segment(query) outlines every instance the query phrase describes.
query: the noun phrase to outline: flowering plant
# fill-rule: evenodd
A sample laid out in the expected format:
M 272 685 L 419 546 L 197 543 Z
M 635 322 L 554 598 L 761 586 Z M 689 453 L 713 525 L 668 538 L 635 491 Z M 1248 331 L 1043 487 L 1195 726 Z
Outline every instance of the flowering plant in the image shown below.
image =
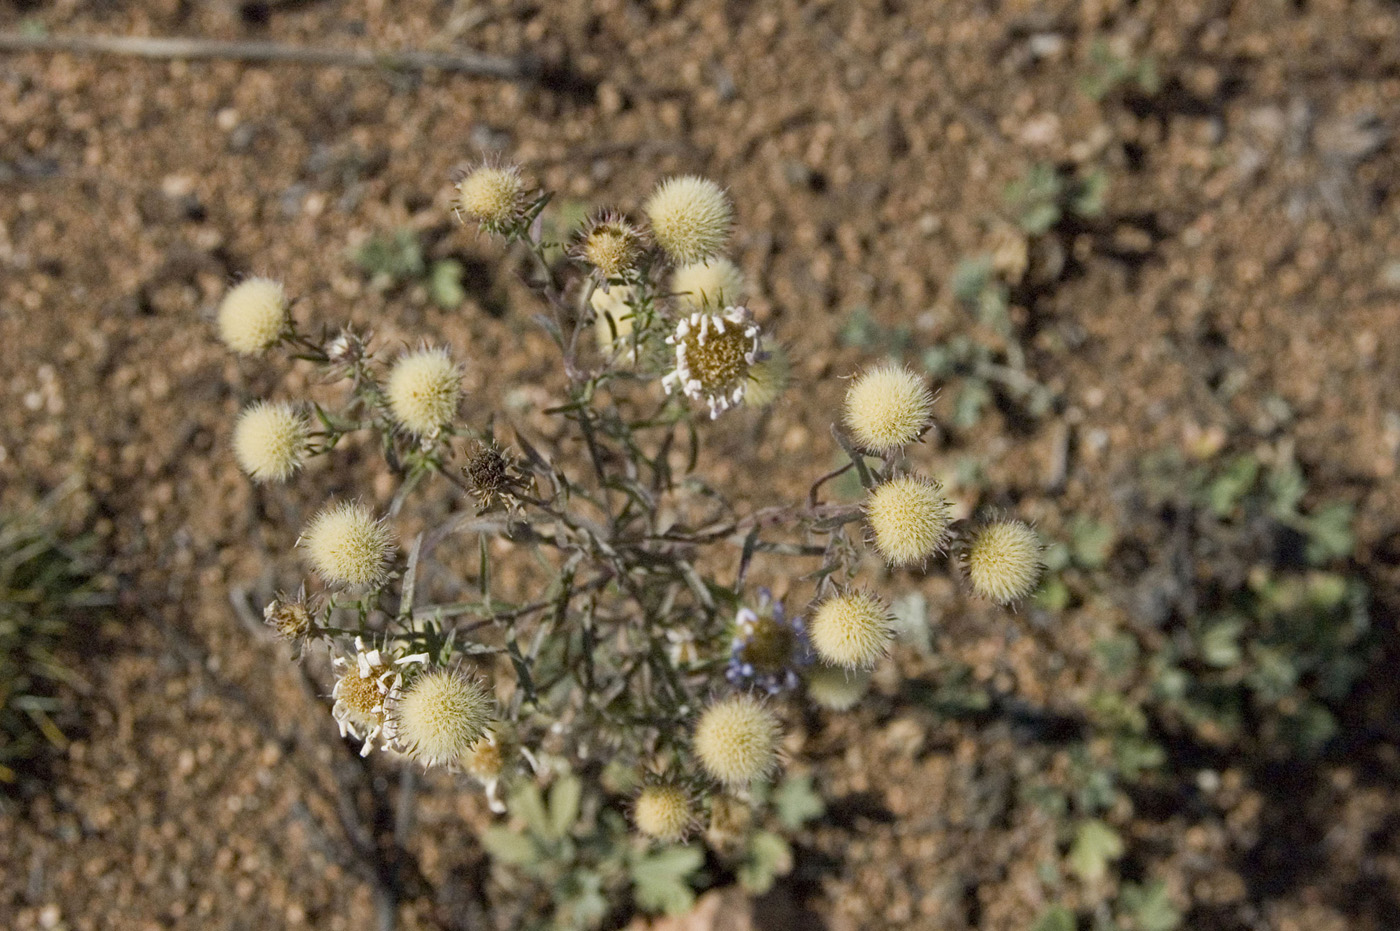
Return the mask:
M 564 398 L 548 412 L 566 427 L 551 440 L 514 427 L 504 442 L 495 433 L 503 418 L 463 417 L 462 362 L 446 347 L 422 347 L 386 361 L 368 336 L 345 327 L 314 338 L 293 319 L 283 287 L 265 278 L 250 278 L 229 291 L 218 310 L 218 331 L 231 350 L 252 356 L 282 346 L 347 387 L 343 407 L 258 401 L 243 412 L 233 430 L 233 452 L 255 482 L 285 481 L 354 431 L 373 431 L 398 488 L 385 509 L 357 501 L 327 502 L 297 541 L 316 579 L 266 605 L 268 624 L 299 647 L 322 643 L 335 654 L 332 712 L 343 734 L 412 764 L 465 770 L 485 784 L 494 809 L 503 810 L 499 789 L 569 780 L 602 806 L 628 812 L 635 831 L 649 842 L 679 844 L 703 827 L 713 849 L 782 758 L 783 720 L 802 697 L 831 710 L 855 705 L 894 636 L 891 608 L 875 591 L 857 584 L 869 545 L 890 566 L 916 567 L 960 551 L 972 592 L 1007 605 L 1030 594 L 1040 574 L 1040 542 L 1028 525 L 1006 517 L 961 528 L 936 481 L 909 471 L 902 453 L 931 427 L 934 395 L 921 378 L 897 364 L 879 363 L 852 380 L 835 438 L 847 459 L 840 468 L 814 479 L 804 502 L 770 504 L 742 513 L 692 470 L 704 422 L 773 403 L 787 385 L 787 358 L 745 306 L 743 274 L 725 256 L 733 211 L 727 195 L 711 181 L 687 176 L 662 182 L 635 220 L 616 210 L 596 214 L 572 243 L 546 242 L 540 217 L 548 202 L 515 167 L 481 166 L 456 183 L 457 214 L 533 257 L 533 286 L 549 311 L 539 318 L 562 357 Z M 455 510 L 444 524 L 400 542 L 395 518 L 426 478 L 454 485 Z M 422 581 L 444 540 L 475 536 L 480 558 L 446 600 L 428 599 Z M 864 504 L 824 503 L 822 486 L 847 471 L 859 476 Z M 754 563 L 780 560 L 785 599 L 749 584 Z M 502 559 L 515 563 L 514 590 L 500 582 Z

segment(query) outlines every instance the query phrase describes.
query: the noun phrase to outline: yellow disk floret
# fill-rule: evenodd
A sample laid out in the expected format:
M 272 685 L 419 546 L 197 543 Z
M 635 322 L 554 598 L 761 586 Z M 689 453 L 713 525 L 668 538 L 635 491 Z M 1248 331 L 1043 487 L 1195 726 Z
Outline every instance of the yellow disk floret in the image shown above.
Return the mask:
M 878 453 L 888 452 L 902 447 L 919 438 L 930 424 L 933 396 L 923 380 L 905 367 L 886 362 L 862 373 L 848 389 L 845 402 L 845 420 L 855 439 L 862 448 Z
M 418 436 L 429 436 L 449 425 L 455 419 L 461 398 L 461 371 L 445 349 L 421 349 L 402 357 L 393 366 L 386 383 L 386 395 L 395 420 L 407 430 Z
M 285 480 L 302 465 L 308 450 L 309 427 L 305 418 L 291 404 L 259 401 L 249 406 L 240 414 L 234 429 L 233 450 L 239 465 L 253 479 L 260 482 Z
M 288 304 L 282 284 L 266 278 L 254 277 L 245 280 L 230 290 L 223 299 L 217 312 L 217 323 L 221 340 L 234 351 L 244 354 L 258 353 L 278 343 L 288 322 Z
M 457 201 L 460 211 L 478 222 L 489 232 L 502 232 L 521 218 L 524 206 L 526 187 L 519 169 L 514 166 L 501 167 L 484 165 L 471 172 L 457 184 Z
M 819 657 L 828 664 L 849 669 L 870 667 L 885 655 L 893 635 L 893 625 L 890 610 L 884 602 L 870 593 L 857 590 L 833 596 L 822 603 L 817 609 L 809 627 L 811 641 Z
M 1027 523 L 1013 519 L 1000 519 L 985 524 L 976 531 L 966 549 L 964 561 L 968 579 L 975 593 L 1003 605 L 1011 604 L 1030 594 L 1038 583 L 1043 567 L 1041 560 L 1042 545 L 1038 535 Z
M 354 584 L 377 584 L 385 579 L 394 542 L 392 532 L 363 505 L 349 502 L 325 507 L 314 516 L 303 532 L 298 544 L 305 548 L 313 568 L 328 582 Z
M 590 221 L 577 244 L 576 253 L 587 262 L 596 268 L 603 277 L 610 279 L 618 278 L 634 268 L 642 254 L 642 239 L 638 230 L 618 214 L 609 213 Z
M 739 304 L 741 300 L 744 284 L 743 274 L 732 261 L 723 257 L 715 257 L 706 261 L 687 264 L 677 269 L 673 276 L 671 288 L 681 306 L 688 310 L 715 310 Z
M 435 669 L 420 675 L 410 683 L 392 709 L 396 743 L 403 752 L 425 765 L 456 765 L 484 737 L 492 716 L 492 701 L 482 683 L 456 670 Z
M 693 824 L 694 814 L 692 802 L 685 791 L 673 785 L 654 785 L 643 788 L 636 798 L 633 813 L 634 822 L 639 832 L 648 837 L 665 842 L 675 843 L 683 840 Z
M 908 475 L 895 478 L 876 487 L 870 493 L 864 506 L 877 550 L 891 565 L 900 566 L 919 562 L 942 550 L 949 541 L 951 524 L 950 505 L 943 495 L 941 484 L 919 476 Z
M 702 713 L 694 733 L 693 743 L 695 752 L 702 766 L 712 777 L 728 785 L 744 784 L 763 776 L 776 764 L 779 733 L 779 724 L 772 712 L 760 701 L 748 695 L 737 695 L 712 704 Z
M 817 665 L 808 672 L 806 679 L 808 697 L 819 706 L 832 711 L 843 712 L 853 708 L 869 691 L 871 675 L 867 670 L 839 668 L 825 665 Z
M 693 176 L 671 178 L 663 181 L 645 203 L 644 210 L 651 224 L 652 237 L 671 260 L 678 263 L 693 263 L 706 260 L 724 248 L 728 238 L 732 216 L 732 210 L 728 197 L 713 181 Z

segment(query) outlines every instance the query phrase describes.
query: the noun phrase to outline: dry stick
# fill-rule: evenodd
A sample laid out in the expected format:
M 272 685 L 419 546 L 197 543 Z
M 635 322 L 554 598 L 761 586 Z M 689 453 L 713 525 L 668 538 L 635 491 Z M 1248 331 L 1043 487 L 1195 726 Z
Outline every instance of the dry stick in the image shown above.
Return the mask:
M 538 79 L 541 71 L 541 62 L 529 56 L 511 57 L 494 56 L 473 52 L 437 53 L 420 51 L 378 52 L 368 50 L 294 46 L 264 41 L 228 41 L 194 38 L 93 35 L 63 36 L 37 36 L 0 32 L 0 52 L 65 52 L 81 54 L 108 54 L 153 59 L 202 60 L 237 60 L 400 70 L 435 70 L 521 81 Z

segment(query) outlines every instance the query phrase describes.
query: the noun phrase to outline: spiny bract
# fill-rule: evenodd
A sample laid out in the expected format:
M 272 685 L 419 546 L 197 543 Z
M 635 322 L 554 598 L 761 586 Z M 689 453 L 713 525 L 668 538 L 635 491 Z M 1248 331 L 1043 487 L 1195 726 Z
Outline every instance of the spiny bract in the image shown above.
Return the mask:
M 876 547 L 890 564 L 900 566 L 919 562 L 942 550 L 950 538 L 951 519 L 949 502 L 944 498 L 940 484 L 919 476 L 907 475 L 897 477 L 879 485 L 870 492 L 865 507 Z
M 218 308 L 217 323 L 222 341 L 236 352 L 244 354 L 258 353 L 277 343 L 281 337 L 288 320 L 288 304 L 282 284 L 270 279 L 253 276 L 241 282 L 226 294 Z
M 975 593 L 1003 605 L 1011 604 L 1030 594 L 1037 584 L 1043 567 L 1041 561 L 1042 547 L 1038 534 L 1025 522 L 1013 519 L 998 519 L 985 524 L 975 532 L 965 552 L 964 563 L 968 579 Z
M 847 668 L 869 668 L 885 655 L 893 635 L 893 625 L 888 605 L 868 592 L 856 590 L 832 596 L 818 607 L 809 628 L 813 645 L 820 658 L 831 665 Z
M 286 480 L 302 465 L 308 450 L 308 422 L 296 409 L 287 403 L 259 401 L 249 406 L 240 415 L 234 428 L 233 443 L 235 457 L 243 470 L 253 479 L 260 482 Z
M 396 421 L 411 433 L 420 436 L 429 436 L 450 424 L 456 416 L 462 394 L 460 369 L 444 348 L 425 348 L 403 356 L 394 363 L 386 384 L 386 395 Z
M 865 449 L 878 453 L 888 452 L 902 447 L 919 438 L 930 423 L 933 395 L 922 379 L 903 366 L 892 363 L 883 363 L 862 373 L 848 389 L 845 401 L 845 420 L 858 444 Z
M 455 670 L 435 669 L 420 675 L 410 683 L 392 709 L 397 744 L 411 757 L 426 765 L 457 764 L 484 735 L 491 718 L 492 701 L 481 683 Z
M 329 583 L 376 584 L 387 578 L 389 561 L 394 543 L 393 534 L 383 522 L 376 519 L 366 507 L 358 503 L 347 502 L 337 505 L 329 505 L 316 514 L 304 530 L 298 544 L 305 548 L 313 568 Z
M 762 702 L 748 695 L 737 695 L 716 702 L 702 712 L 694 733 L 693 743 L 696 755 L 704 769 L 717 780 L 728 785 L 745 784 L 764 775 L 776 764 L 779 727 L 776 717 Z
M 694 176 L 668 178 L 662 182 L 646 202 L 643 209 L 650 222 L 652 237 L 671 260 L 678 263 L 693 263 L 705 260 L 722 250 L 728 239 L 732 215 L 729 199 L 720 187 L 712 181 Z

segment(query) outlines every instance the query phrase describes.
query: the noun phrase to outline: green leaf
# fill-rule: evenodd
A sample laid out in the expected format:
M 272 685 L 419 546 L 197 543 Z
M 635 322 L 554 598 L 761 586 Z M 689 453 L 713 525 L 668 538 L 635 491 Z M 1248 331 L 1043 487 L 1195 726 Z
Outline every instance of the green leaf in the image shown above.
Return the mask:
M 1056 905 L 1043 912 L 1032 927 L 1031 931 L 1077 931 L 1077 924 L 1073 912 L 1061 905 Z
M 546 814 L 543 798 L 539 788 L 534 782 L 525 781 L 510 796 L 507 806 L 510 813 L 523 820 L 528 830 L 536 836 L 542 838 L 551 837 L 550 821 Z
M 540 860 L 540 853 L 537 847 L 526 835 L 498 825 L 494 825 L 486 828 L 480 835 L 482 845 L 493 859 L 501 863 L 514 866 L 522 866 L 531 864 Z
M 1208 664 L 1217 668 L 1228 668 L 1236 665 L 1241 661 L 1243 654 L 1240 640 L 1245 628 L 1245 620 L 1234 616 L 1225 616 L 1209 625 L 1202 634 L 1199 644 L 1202 659 Z
M 1071 539 L 1070 544 L 1074 561 L 1080 566 L 1087 569 L 1096 569 L 1102 567 L 1108 560 L 1117 542 L 1117 534 L 1113 526 L 1079 515 L 1072 523 L 1070 529 Z
M 1182 915 L 1172 904 L 1165 883 L 1157 881 L 1140 885 L 1125 883 L 1120 892 L 1119 905 L 1131 918 L 1135 931 L 1174 931 L 1181 925 Z
M 1355 544 L 1352 526 L 1354 507 L 1349 503 L 1342 502 L 1329 505 L 1312 515 L 1305 521 L 1305 529 L 1309 539 L 1306 550 L 1307 560 L 1314 565 L 1321 565 L 1333 560 L 1347 558 L 1352 554 Z
M 1259 463 L 1253 456 L 1245 455 L 1235 458 L 1209 485 L 1206 490 L 1206 500 L 1209 507 L 1217 516 L 1224 517 L 1230 514 L 1249 492 L 1253 489 L 1259 473 Z
M 688 882 L 689 877 L 698 870 L 705 860 L 701 850 L 690 847 L 674 846 L 635 856 L 631 868 L 635 899 L 639 907 L 647 911 L 677 914 L 687 911 L 694 904 L 694 893 Z
M 751 838 L 746 860 L 738 867 L 737 874 L 741 884 L 750 894 L 761 895 L 770 890 L 778 877 L 786 874 L 792 867 L 792 853 L 788 842 L 779 835 L 765 831 L 759 831 Z
M 566 775 L 559 778 L 551 788 L 549 796 L 549 828 L 552 837 L 564 837 L 577 820 L 582 792 L 582 782 L 572 775 Z
M 461 262 L 450 258 L 434 262 L 429 275 L 428 290 L 430 297 L 437 306 L 446 310 L 457 309 L 466 299 L 466 292 L 462 282 L 464 271 Z
M 772 803 L 780 821 L 790 830 L 796 830 L 805 823 L 824 814 L 825 806 L 821 796 L 813 789 L 813 777 L 809 772 L 799 775 L 789 776 L 779 785 L 773 794 Z
M 1106 823 L 1096 819 L 1081 823 L 1068 856 L 1070 868 L 1085 882 L 1095 882 L 1105 877 L 1109 865 L 1122 857 L 1125 849 L 1120 835 Z

